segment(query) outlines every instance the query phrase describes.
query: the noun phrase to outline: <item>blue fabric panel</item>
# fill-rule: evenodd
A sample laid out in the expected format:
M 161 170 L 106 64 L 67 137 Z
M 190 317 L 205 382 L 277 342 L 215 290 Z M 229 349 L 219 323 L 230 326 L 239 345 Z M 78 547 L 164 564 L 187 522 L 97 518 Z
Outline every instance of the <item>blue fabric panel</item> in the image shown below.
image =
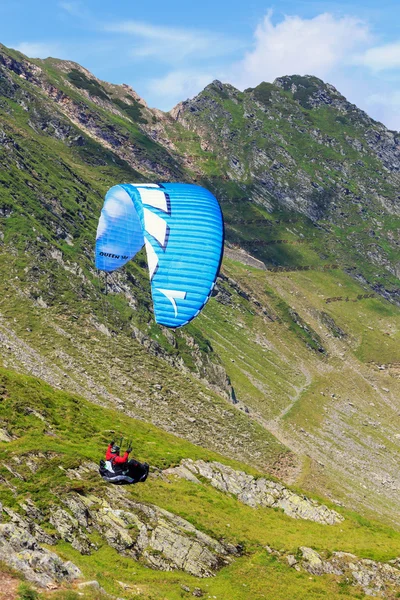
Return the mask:
M 110 189 L 106 196 L 98 227 L 96 245 L 96 268 L 110 272 L 126 264 L 145 244 L 148 261 L 155 317 L 157 322 L 166 326 L 176 328 L 184 325 L 197 316 L 212 292 L 222 259 L 223 243 L 223 220 L 218 202 L 210 192 L 196 185 L 179 183 L 158 184 L 121 184 Z
M 151 246 L 151 251 L 156 254 L 157 265 L 151 280 L 151 285 L 156 321 L 163 325 L 176 328 L 186 324 L 197 315 L 208 299 L 214 286 L 222 258 L 223 244 L 223 222 L 220 207 L 214 196 L 207 190 L 196 185 L 179 183 L 163 183 L 158 190 L 166 196 L 168 210 L 145 206 L 145 194 L 141 194 L 143 208 L 149 210 L 167 224 L 166 239 L 162 245 L 163 235 L 158 222 L 150 227 L 146 226 L 146 219 L 142 221 L 145 227 L 144 237 Z M 148 256 L 150 250 L 146 244 Z M 137 187 L 140 194 L 142 188 Z
M 106 195 L 98 226 L 96 239 L 95 260 L 96 268 L 109 272 L 121 267 L 134 257 L 144 244 L 144 240 L 142 223 L 134 204 L 135 197 L 140 201 L 139 195 L 134 188 L 130 188 L 128 192 L 123 185 L 116 185 L 109 190 Z

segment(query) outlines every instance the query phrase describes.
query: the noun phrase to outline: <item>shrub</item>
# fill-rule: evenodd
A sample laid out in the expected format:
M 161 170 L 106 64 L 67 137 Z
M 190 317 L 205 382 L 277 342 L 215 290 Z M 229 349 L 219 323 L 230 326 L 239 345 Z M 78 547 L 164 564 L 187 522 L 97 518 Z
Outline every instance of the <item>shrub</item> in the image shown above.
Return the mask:
M 101 85 L 95 80 L 87 77 L 77 69 L 74 69 L 69 72 L 67 76 L 71 83 L 76 87 L 80 89 L 86 89 L 92 96 L 96 96 L 101 98 L 107 100 L 109 99 Z
M 21 583 L 18 589 L 18 600 L 37 600 L 39 597 L 38 592 L 32 588 L 29 584 L 25 583 Z
M 141 105 L 140 103 L 133 99 L 130 99 L 131 105 L 119 99 L 117 99 L 113 102 L 118 105 L 133 121 L 141 123 L 147 123 L 148 121 L 142 117 L 140 109 Z

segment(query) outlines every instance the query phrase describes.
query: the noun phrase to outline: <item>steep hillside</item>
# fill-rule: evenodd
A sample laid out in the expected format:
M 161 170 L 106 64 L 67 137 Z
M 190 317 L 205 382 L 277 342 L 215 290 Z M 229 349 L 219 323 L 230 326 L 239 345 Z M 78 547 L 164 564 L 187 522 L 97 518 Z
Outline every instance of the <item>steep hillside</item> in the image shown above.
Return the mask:
M 1 497 L 0 549 L 6 572 L 16 568 L 42 592 L 40 597 L 76 600 L 84 594 L 87 599 L 114 597 L 147 599 L 205 597 L 239 600 L 273 597 L 279 599 L 355 598 L 364 598 L 371 593 L 394 599 L 400 587 L 398 555 L 400 533 L 340 509 L 324 506 L 289 489 L 239 463 L 231 461 L 139 421 L 124 416 L 119 411 L 99 408 L 77 396 L 54 390 L 39 380 L 0 369 L 1 400 L 0 405 L 0 461 Z M 97 474 L 96 462 L 109 437 L 122 432 L 127 437 L 133 436 L 135 457 L 151 460 L 152 472 L 146 484 L 120 488 L 105 484 Z
M 0 293 L 0 341 L 3 367 L 38 376 L 56 389 L 82 396 L 92 403 L 140 420 L 152 446 L 136 447 L 141 457 L 160 467 L 175 465 L 183 458 L 216 460 L 215 452 L 261 472 L 272 474 L 313 494 L 397 528 L 399 507 L 400 411 L 399 279 L 400 163 L 399 137 L 346 101 L 333 87 L 313 77 L 285 77 L 243 92 L 215 81 L 194 99 L 181 103 L 169 115 L 149 108 L 130 87 L 104 83 L 75 63 L 53 59 L 33 60 L 0 45 Z M 199 318 L 181 330 L 170 331 L 154 324 L 145 254 L 105 281 L 93 266 L 93 240 L 105 191 L 118 181 L 179 180 L 198 182 L 215 192 L 223 207 L 227 240 L 224 260 L 214 295 Z M 382 560 L 395 557 L 395 551 L 380 555 L 376 549 L 387 542 L 384 526 L 366 525 L 375 534 L 362 547 L 347 545 L 345 531 L 337 544 L 307 537 L 304 530 L 290 544 L 282 537 L 257 539 L 257 545 L 269 543 L 274 550 L 313 546 L 322 551 L 345 550 Z M 278 555 L 267 557 L 263 551 L 223 569 L 215 580 L 217 597 L 225 581 L 247 575 L 252 581 L 258 569 L 278 582 L 282 568 Z M 131 492 L 193 522 L 193 514 L 178 503 L 179 492 L 197 495 L 186 481 L 165 485 L 172 493 L 156 491 L 161 481 Z M 8 508 L 23 494 L 40 493 L 40 486 L 20 489 L 11 475 L 3 473 Z M 96 460 L 106 430 L 117 426 L 98 423 L 89 454 L 79 451 L 80 460 Z M 146 423 L 179 436 L 183 448 L 191 449 L 160 463 L 161 455 L 177 442 Z M 215 540 L 226 535 L 217 524 L 227 506 L 223 503 L 213 517 L 216 531 L 201 525 Z M 81 558 L 65 539 L 65 556 L 80 564 Z M 196 502 L 218 505 L 217 496 L 200 496 Z M 285 566 L 285 582 L 296 581 L 297 574 Z M 235 543 L 253 536 L 239 527 Z M 13 432 L 6 413 L 3 425 L 13 441 Z M 99 553 L 86 573 L 97 573 Z M 28 439 L 24 452 L 40 450 Z M 306 599 L 307 577 L 298 575 Z M 61 453 L 71 441 L 68 428 Z M 275 597 L 288 598 L 289 588 Z M 85 476 L 95 485 L 90 468 Z M 18 391 L 22 407 L 28 400 Z

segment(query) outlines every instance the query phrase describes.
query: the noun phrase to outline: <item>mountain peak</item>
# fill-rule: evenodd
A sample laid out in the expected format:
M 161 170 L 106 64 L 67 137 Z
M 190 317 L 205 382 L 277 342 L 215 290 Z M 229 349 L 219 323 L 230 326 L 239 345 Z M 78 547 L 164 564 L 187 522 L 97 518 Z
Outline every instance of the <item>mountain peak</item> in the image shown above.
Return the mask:
M 215 79 L 208 85 L 205 88 L 200 94 L 201 95 L 208 92 L 217 92 L 217 94 L 228 97 L 235 96 L 241 92 L 232 85 L 228 83 L 223 83 L 219 80 Z
M 305 108 L 314 108 L 323 104 L 331 104 L 337 101 L 348 104 L 346 98 L 332 85 L 323 81 L 317 77 L 308 75 L 303 76 L 297 75 L 279 77 L 274 80 L 273 84 L 285 91 L 289 91 L 298 102 Z
M 288 87 L 293 85 L 303 87 L 318 86 L 322 86 L 326 85 L 324 81 L 316 76 L 308 75 L 301 76 L 301 75 L 294 74 L 292 75 L 287 75 L 279 77 L 274 80 L 273 84 L 288 89 Z

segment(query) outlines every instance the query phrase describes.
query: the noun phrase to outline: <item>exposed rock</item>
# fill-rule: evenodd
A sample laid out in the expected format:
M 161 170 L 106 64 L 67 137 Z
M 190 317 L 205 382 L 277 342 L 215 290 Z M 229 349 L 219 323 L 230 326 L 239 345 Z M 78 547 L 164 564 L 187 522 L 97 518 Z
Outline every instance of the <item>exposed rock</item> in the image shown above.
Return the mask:
M 301 547 L 300 549 L 302 556 L 301 564 L 303 568 L 314 575 L 331 574 L 342 576 L 351 576 L 351 584 L 360 586 L 367 595 L 374 596 L 384 594 L 385 598 L 390 591 L 400 588 L 400 570 L 398 567 L 388 563 L 382 563 L 367 559 L 360 559 L 352 554 L 344 552 L 334 552 L 330 558 L 324 559 L 319 553 L 312 549 L 307 547 Z
M 34 536 L 36 540 L 40 543 L 44 543 L 50 545 L 55 544 L 57 540 L 56 536 L 46 533 L 35 521 L 28 517 L 28 519 L 23 518 L 22 516 L 7 507 L 3 507 L 3 511 L 8 515 L 12 523 Z
M 311 548 L 305 547 L 300 547 L 300 551 L 302 552 L 303 560 L 303 565 L 310 573 L 320 575 L 324 572 L 323 562 L 320 556 L 316 551 Z
M 311 348 L 317 349 L 320 353 L 326 353 L 326 349 L 322 345 L 320 336 L 303 320 L 297 312 L 290 308 L 289 309 L 289 313 L 293 321 L 306 332 L 310 338 L 312 343 L 306 343 Z
M 8 557 L 7 563 L 23 573 L 29 581 L 46 588 L 55 582 L 72 580 L 80 576 L 79 570 L 71 563 L 64 563 L 54 554 L 42 548 L 38 541 L 53 544 L 60 538 L 68 543 L 82 554 L 90 554 L 96 547 L 86 535 L 95 529 L 106 543 L 122 554 L 142 562 L 151 568 L 168 571 L 179 569 L 198 577 L 211 577 L 221 567 L 230 563 L 234 555 L 239 555 L 239 549 L 228 543 L 218 541 L 198 530 L 187 521 L 167 511 L 155 506 L 132 501 L 122 489 L 108 491 L 110 503 L 105 499 L 94 496 L 87 497 L 73 493 L 61 498 L 68 510 L 60 507 L 50 507 L 49 521 L 57 531 L 58 536 L 47 535 L 35 521 L 44 519 L 42 515 L 30 500 L 23 504 L 29 516 L 28 520 L 8 508 L 2 508 L 13 522 L 0 525 L 0 554 Z
M 0 442 L 8 442 L 12 441 L 12 439 L 11 437 L 5 429 L 0 429 Z
M 24 501 L 20 501 L 19 503 L 21 507 L 24 511 L 29 519 L 40 522 L 44 521 L 44 516 L 41 510 L 39 510 L 33 501 L 29 497 Z
M 188 459 L 183 461 L 179 467 L 167 470 L 167 472 L 188 479 L 187 472 L 206 478 L 212 486 L 226 493 L 233 494 L 243 503 L 253 507 L 260 506 L 281 508 L 288 515 L 294 518 L 299 518 L 314 521 L 319 523 L 333 525 L 345 520 L 339 513 L 304 496 L 300 496 L 279 483 L 263 478 L 256 478 L 241 471 L 237 471 L 232 468 L 217 462 L 211 462 L 207 463 L 201 460 L 195 462 Z
M 7 523 L 5 524 L 0 524 L 0 554 L 3 560 L 11 567 L 21 572 L 27 580 L 41 587 L 47 587 L 52 585 L 54 581 L 59 582 L 70 582 L 81 577 L 81 571 L 70 561 L 64 562 L 57 555 L 41 547 L 33 536 L 28 531 L 13 523 Z
M 294 555 L 288 555 L 286 558 L 289 566 L 292 567 L 297 564 L 297 561 Z
M 71 494 L 64 501 L 73 513 L 73 517 L 60 508 L 51 515 L 52 522 L 63 539 L 70 542 L 82 552 L 78 545 L 88 541 L 85 535 L 79 529 L 77 525 L 85 527 L 91 526 L 99 532 L 108 544 L 120 552 L 144 563 L 153 568 L 163 570 L 181 569 L 197 577 L 209 577 L 222 566 L 229 563 L 232 555 L 236 555 L 238 551 L 233 545 L 219 542 L 198 530 L 187 521 L 169 512 L 155 506 L 131 501 L 125 495 L 124 490 L 115 490 L 112 494 L 112 507 L 107 501 L 93 496 L 87 497 Z
M 91 554 L 92 549 L 96 549 L 96 545 L 92 544 L 85 534 L 80 529 L 78 520 L 73 517 L 66 511 L 58 507 L 58 509 L 50 514 L 50 521 L 57 531 L 62 539 L 68 542 L 77 550 L 82 554 Z
M 177 467 L 170 468 L 163 471 L 164 474 L 168 475 L 170 474 L 177 475 L 181 478 L 185 479 L 194 483 L 200 484 L 200 480 L 196 477 L 190 469 L 185 466 L 185 465 L 182 464 Z
M 261 261 L 252 256 L 243 249 L 241 248 L 236 249 L 227 247 L 224 251 L 224 255 L 233 260 L 235 260 L 247 265 L 263 270 L 266 270 L 265 264 Z
M 343 338 L 347 337 L 347 334 L 339 327 L 331 316 L 326 313 L 326 312 L 323 311 L 319 314 L 321 315 L 321 319 L 323 323 L 331 332 L 334 336 L 335 337 L 339 338 Z

